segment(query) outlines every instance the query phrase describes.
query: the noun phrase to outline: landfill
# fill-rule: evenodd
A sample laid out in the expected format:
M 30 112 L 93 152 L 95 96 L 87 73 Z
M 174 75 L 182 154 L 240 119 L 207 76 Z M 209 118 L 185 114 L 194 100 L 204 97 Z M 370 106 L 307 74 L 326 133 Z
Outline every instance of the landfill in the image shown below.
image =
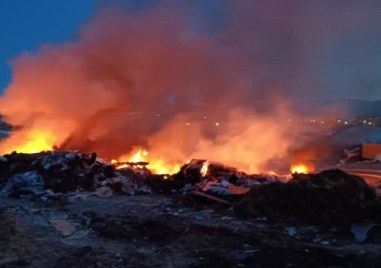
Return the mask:
M 374 188 L 368 185 L 364 179 L 337 169 L 325 170 L 319 173 L 279 175 L 274 173 L 248 174 L 226 165 L 208 160 L 194 159 L 184 164 L 176 174 L 153 174 L 145 163 L 129 163 L 122 168 L 101 158 L 95 153 L 85 153 L 78 151 L 47 151 L 33 154 L 11 153 L 0 157 L 0 250 L 1 254 L 0 265 L 6 267 L 153 267 L 248 267 L 302 267 L 307 264 L 313 267 L 335 266 L 340 267 L 372 267 L 381 260 L 381 201 Z

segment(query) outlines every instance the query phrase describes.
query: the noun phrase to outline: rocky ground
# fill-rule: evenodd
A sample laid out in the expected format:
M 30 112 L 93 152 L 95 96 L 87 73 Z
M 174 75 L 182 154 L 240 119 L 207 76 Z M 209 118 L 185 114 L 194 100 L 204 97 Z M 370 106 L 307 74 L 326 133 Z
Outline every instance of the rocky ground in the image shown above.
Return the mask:
M 235 208 L 185 196 L 144 195 L 138 196 L 115 196 L 103 199 L 94 196 L 90 193 L 70 194 L 65 200 L 41 202 L 7 198 L 1 200 L 0 235 L 0 267 L 7 267 L 307 267 L 378 267 L 381 260 L 381 232 L 379 226 L 374 226 L 362 243 L 360 237 L 355 238 L 352 226 L 329 226 L 302 224 L 293 218 L 283 221 L 275 222 L 263 217 L 252 219 L 243 219 L 235 214 Z
M 183 166 L 180 172 L 171 176 L 155 176 L 145 169 L 130 169 L 118 170 L 112 165 L 98 161 L 95 154 L 86 155 L 79 152 L 45 152 L 33 155 L 19 154 L 4 155 L 0 160 L 0 267 L 333 267 L 378 267 L 381 260 L 381 201 L 375 190 L 380 185 L 374 184 L 372 188 L 360 177 L 351 175 L 337 169 L 309 175 L 295 174 L 291 180 L 271 175 L 248 175 L 218 164 L 210 164 L 206 175 L 200 174 L 205 162 L 197 160 Z

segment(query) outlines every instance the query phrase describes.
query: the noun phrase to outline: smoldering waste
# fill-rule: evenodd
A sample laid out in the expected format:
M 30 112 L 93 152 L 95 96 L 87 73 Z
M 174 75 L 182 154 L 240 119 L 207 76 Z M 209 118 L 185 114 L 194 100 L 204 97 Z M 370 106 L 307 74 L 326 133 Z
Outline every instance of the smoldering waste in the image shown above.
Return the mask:
M 328 170 L 317 174 L 295 174 L 293 178 L 287 183 L 274 183 L 253 188 L 240 202 L 237 206 L 237 212 L 245 217 L 252 217 L 261 214 L 265 214 L 276 219 L 283 217 L 295 217 L 314 224 L 349 225 L 354 222 L 358 222 L 375 219 L 381 220 L 380 214 L 381 210 L 379 197 L 377 197 L 373 188 L 369 187 L 361 177 L 348 174 L 340 170 Z
M 259 174 L 249 175 L 219 163 L 215 163 L 204 160 L 193 160 L 183 166 L 177 174 L 169 175 L 155 175 L 150 172 L 148 163 L 130 163 L 125 168 L 119 169 L 113 164 L 101 160 L 95 153 L 87 154 L 77 151 L 50 151 L 33 154 L 14 153 L 5 155 L 0 158 L 0 195 L 4 197 L 19 197 L 45 201 L 51 199 L 64 198 L 65 194 L 86 191 L 100 197 L 109 197 L 115 195 L 158 194 L 181 195 L 191 196 L 196 199 L 202 199 L 208 203 L 221 203 L 228 206 L 233 205 L 238 216 L 248 218 L 263 215 L 276 219 L 293 217 L 308 222 L 316 224 L 336 224 L 370 220 L 377 218 L 381 215 L 380 202 L 373 189 L 360 177 L 347 174 L 340 170 L 334 170 L 324 171 L 318 174 L 294 174 L 292 179 L 288 180 L 284 177 L 277 176 L 272 174 Z M 207 164 L 206 172 L 201 169 Z
M 0 159 L 1 177 L 0 181 L 2 185 L 1 195 L 7 197 L 16 197 L 25 196 L 33 198 L 45 197 L 49 195 L 54 195 L 58 193 L 63 193 L 85 191 L 94 191 L 100 188 L 105 187 L 109 188 L 111 192 L 123 192 L 129 194 L 150 191 L 144 184 L 143 178 L 150 175 L 149 170 L 143 167 L 138 170 L 126 169 L 120 171 L 116 171 L 114 165 L 98 160 L 96 153 L 86 154 L 79 152 L 42 152 L 40 153 L 32 154 L 14 153 L 5 155 Z

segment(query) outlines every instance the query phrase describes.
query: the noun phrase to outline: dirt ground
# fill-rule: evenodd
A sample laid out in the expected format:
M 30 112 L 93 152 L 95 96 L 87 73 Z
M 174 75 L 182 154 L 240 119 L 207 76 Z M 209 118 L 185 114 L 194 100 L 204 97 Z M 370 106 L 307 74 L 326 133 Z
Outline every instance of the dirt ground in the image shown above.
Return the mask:
M 164 195 L 116 196 L 104 199 L 96 197 L 89 193 L 70 194 L 61 200 L 51 201 L 31 201 L 16 199 L 1 199 L 0 214 L 0 267 L 379 267 L 381 260 L 381 231 L 375 232 L 371 239 L 367 238 L 364 242 L 357 242 L 348 226 L 339 226 L 321 227 L 297 224 L 292 218 L 282 222 L 271 222 L 264 217 L 248 220 L 244 220 L 237 217 L 232 207 L 181 195 Z

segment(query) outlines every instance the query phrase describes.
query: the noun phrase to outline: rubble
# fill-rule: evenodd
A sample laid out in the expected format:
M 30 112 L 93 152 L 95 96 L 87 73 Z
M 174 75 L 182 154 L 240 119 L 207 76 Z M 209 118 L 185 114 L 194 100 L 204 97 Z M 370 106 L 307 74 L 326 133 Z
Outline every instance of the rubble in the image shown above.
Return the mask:
M 1 261 L 5 266 L 50 267 L 111 267 L 281 267 L 288 266 L 303 267 L 307 264 L 313 267 L 374 267 L 374 263 L 379 263 L 380 244 L 376 244 L 380 236 L 377 224 L 369 231 L 367 239 L 361 243 L 356 241 L 349 228 L 342 226 L 335 228 L 320 226 L 313 226 L 299 222 L 287 222 L 288 216 L 275 222 L 264 216 L 245 219 L 237 217 L 234 204 L 248 195 L 236 196 L 237 200 L 229 202 L 222 198 L 210 195 L 201 191 L 197 192 L 229 203 L 221 206 L 210 199 L 206 202 L 196 202 L 195 196 L 179 192 L 169 195 L 157 194 L 128 196 L 124 195 L 112 196 L 102 199 L 95 196 L 94 192 L 57 193 L 72 198 L 70 203 L 50 203 L 38 202 L 21 199 L 1 198 L 1 207 L 6 209 L 7 215 L 0 219 L 0 223 L 7 230 L 6 243 L 0 243 Z M 168 187 L 177 184 L 169 177 L 159 183 Z M 15 218 L 15 224 L 10 224 L 2 220 Z M 254 188 L 268 187 L 274 183 L 254 186 Z M 104 190 L 109 186 L 102 186 L 96 189 Z M 149 180 L 160 179 L 153 176 Z M 278 182 L 274 184 L 285 184 Z
M 368 219 L 375 219 L 379 221 L 381 218 L 381 206 L 379 198 L 376 195 L 373 188 L 369 187 L 361 177 L 350 175 L 340 170 L 330 170 L 315 174 L 294 174 L 292 179 L 287 183 L 273 183 L 253 188 L 239 203 L 236 207 L 237 213 L 244 217 L 251 217 L 264 214 L 273 218 L 287 217 L 295 217 L 302 221 L 317 224 L 351 224 L 358 221 L 364 221 Z
M 360 147 L 356 147 L 352 149 L 343 149 L 344 158 L 343 156 L 343 158 L 339 160 L 338 165 L 343 165 L 350 162 L 354 162 L 359 161 L 362 159 L 361 156 L 361 149 Z
M 69 221 L 65 219 L 51 219 L 50 222 L 55 229 L 62 234 L 62 236 L 66 237 L 72 235 L 76 230 L 75 226 Z
M 281 182 L 283 183 L 287 181 L 286 177 L 278 176 L 274 174 L 248 174 L 241 172 L 234 168 L 226 166 L 220 163 L 214 162 L 210 162 L 206 160 L 202 160 L 193 159 L 189 163 L 184 165 L 178 173 L 173 176 L 174 180 L 187 183 L 191 183 L 195 186 L 186 188 L 189 192 L 196 191 L 205 193 L 197 195 L 207 197 L 207 194 L 217 197 L 223 198 L 234 199 L 234 197 L 247 194 L 252 186 L 266 184 L 274 182 Z
M 127 168 L 116 170 L 114 165 L 104 162 L 96 157 L 96 153 L 86 154 L 76 151 L 72 152 L 58 151 L 49 151 L 33 154 L 14 153 L 5 155 L 0 159 L 0 195 L 7 197 L 17 197 L 29 195 L 35 197 L 52 197 L 56 193 L 66 193 L 82 191 L 95 191 L 98 196 L 110 195 L 113 193 L 122 193 L 130 195 L 137 193 L 149 193 L 152 191 L 144 183 L 144 178 L 149 172 Z
M 34 154 L 15 153 L 4 155 L 0 160 L 0 182 L 2 187 L 0 195 L 12 197 L 28 196 L 36 198 L 53 198 L 58 193 L 66 193 L 85 191 L 92 191 L 99 197 L 109 197 L 115 194 L 125 194 L 129 195 L 140 194 L 149 194 L 153 192 L 169 194 L 179 192 L 187 193 L 196 191 L 222 198 L 228 199 L 247 194 L 252 186 L 276 182 L 287 182 L 286 178 L 270 174 L 249 175 L 219 163 L 195 159 L 184 165 L 178 173 L 173 175 L 154 175 L 146 168 L 147 163 L 143 162 L 135 163 L 108 163 L 99 159 L 95 153 L 87 154 L 76 151 L 48 151 Z M 206 174 L 201 174 L 204 167 Z
M 5 213 L 4 212 L 2 209 L 0 212 L 0 241 L 5 241 L 9 240 L 11 236 L 15 233 L 16 233 L 16 223 L 14 219 Z
M 0 196 L 5 197 L 19 197 L 22 195 L 27 195 L 40 196 L 45 193 L 45 183 L 43 177 L 35 171 L 29 171 L 24 173 L 16 174 L 12 175 L 8 180 L 0 191 Z
M 362 178 L 348 174 L 340 170 L 332 170 L 324 171 L 318 174 L 293 174 L 292 179 L 274 174 L 247 174 L 219 163 L 195 159 L 184 165 L 177 174 L 169 175 L 152 175 L 143 162 L 138 165 L 129 164 L 117 170 L 115 165 L 100 160 L 95 153 L 87 154 L 76 151 L 50 151 L 36 154 L 28 154 L 14 153 L 3 156 L 0 161 L 0 197 L 20 197 L 32 199 L 49 200 L 65 200 L 69 203 L 79 199 L 86 200 L 87 196 L 79 196 L 80 192 L 87 191 L 100 198 L 108 198 L 121 194 L 132 196 L 137 194 L 141 195 L 155 193 L 188 195 L 229 206 L 233 205 L 237 214 L 244 217 L 295 217 L 303 221 L 318 224 L 352 224 L 365 219 L 374 219 L 376 215 L 380 215 L 380 202 L 373 189 L 367 185 Z

